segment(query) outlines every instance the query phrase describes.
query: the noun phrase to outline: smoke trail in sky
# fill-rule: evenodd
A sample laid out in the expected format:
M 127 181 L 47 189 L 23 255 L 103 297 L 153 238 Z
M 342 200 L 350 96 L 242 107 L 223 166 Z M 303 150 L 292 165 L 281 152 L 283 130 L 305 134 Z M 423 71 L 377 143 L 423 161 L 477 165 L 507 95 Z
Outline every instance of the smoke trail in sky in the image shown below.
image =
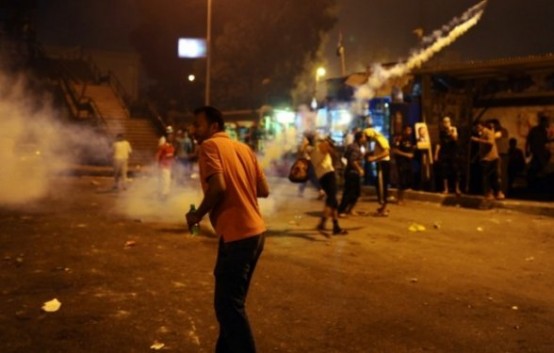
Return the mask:
M 379 65 L 374 65 L 367 84 L 361 87 L 356 93 L 357 99 L 370 99 L 374 97 L 376 92 L 390 79 L 404 76 L 412 70 L 419 67 L 430 59 L 437 53 L 455 41 L 478 23 L 484 13 L 485 7 L 489 0 L 485 0 L 474 6 L 465 12 L 462 16 L 455 18 L 442 28 L 423 38 L 422 42 L 423 48 L 417 50 L 409 57 L 407 61 L 399 63 L 394 66 L 389 68 L 385 68 Z

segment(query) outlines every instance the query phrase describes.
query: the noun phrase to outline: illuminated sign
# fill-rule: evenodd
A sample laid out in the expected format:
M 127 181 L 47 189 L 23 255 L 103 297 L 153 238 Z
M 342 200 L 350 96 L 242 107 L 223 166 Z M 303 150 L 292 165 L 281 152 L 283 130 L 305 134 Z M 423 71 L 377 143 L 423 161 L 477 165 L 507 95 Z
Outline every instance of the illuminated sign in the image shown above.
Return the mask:
M 178 38 L 178 58 L 189 58 L 193 59 L 196 58 L 202 58 L 206 57 L 207 51 L 206 39 L 192 38 Z

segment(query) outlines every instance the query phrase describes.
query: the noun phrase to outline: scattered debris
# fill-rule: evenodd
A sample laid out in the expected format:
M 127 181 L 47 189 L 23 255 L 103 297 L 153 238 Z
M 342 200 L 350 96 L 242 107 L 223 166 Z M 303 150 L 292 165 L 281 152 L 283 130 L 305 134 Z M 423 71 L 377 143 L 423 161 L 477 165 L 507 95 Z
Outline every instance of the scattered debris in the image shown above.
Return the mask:
M 87 224 L 81 224 L 83 223 L 79 224 L 75 227 L 80 228 L 86 228 L 87 226 Z
M 170 331 L 166 326 L 162 326 L 156 331 L 161 334 L 166 334 L 170 332 Z
M 155 350 L 160 350 L 165 347 L 165 344 L 157 341 L 155 341 L 150 347 L 150 349 Z
M 136 245 L 136 241 L 130 240 L 128 241 L 126 241 L 124 245 L 125 249 L 126 248 L 134 247 Z
M 441 224 L 439 222 L 435 222 L 433 225 L 434 229 L 438 229 L 437 230 L 441 228 Z
M 16 318 L 20 320 L 30 320 L 32 317 L 28 311 L 27 309 L 23 309 L 18 311 L 15 313 Z
M 479 232 L 483 232 L 483 228 L 482 227 L 478 227 L 475 229 Z
M 411 284 L 412 283 L 418 283 L 419 279 L 418 281 L 418 278 L 414 278 L 416 277 L 410 279 Z
M 89 183 L 94 186 L 99 186 L 100 184 L 98 181 L 94 180 L 93 180 Z
M 519 310 L 518 306 L 512 306 L 511 309 L 515 311 Z
M 525 259 L 525 261 L 530 262 L 534 261 L 536 259 L 532 256 L 528 257 Z
M 134 221 L 138 223 L 142 223 L 143 222 L 142 219 L 138 218 L 134 220 Z
M 409 231 L 414 232 L 422 232 L 426 230 L 425 226 L 416 223 L 412 223 L 409 227 Z
M 60 309 L 61 305 L 61 302 L 58 301 L 57 298 L 56 298 L 44 303 L 44 305 L 42 306 L 42 310 L 46 312 L 56 312 Z

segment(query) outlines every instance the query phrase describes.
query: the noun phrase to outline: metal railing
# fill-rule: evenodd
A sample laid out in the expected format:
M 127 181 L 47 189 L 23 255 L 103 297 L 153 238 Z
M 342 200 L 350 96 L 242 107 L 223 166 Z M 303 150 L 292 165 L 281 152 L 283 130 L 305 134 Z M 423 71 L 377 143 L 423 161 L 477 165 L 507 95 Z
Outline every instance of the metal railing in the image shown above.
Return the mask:
M 86 83 L 81 82 L 77 79 L 62 65 L 59 69 L 60 84 L 62 85 L 62 89 L 66 92 L 70 100 L 68 103 L 73 115 L 76 115 L 76 118 L 80 118 L 80 113 L 84 111 L 88 114 L 92 114 L 96 125 L 103 129 L 107 129 L 107 122 L 96 104 L 92 98 L 85 95 Z M 84 84 L 83 89 L 79 94 L 74 85 L 77 83 Z M 71 109 L 72 105 L 75 109 Z

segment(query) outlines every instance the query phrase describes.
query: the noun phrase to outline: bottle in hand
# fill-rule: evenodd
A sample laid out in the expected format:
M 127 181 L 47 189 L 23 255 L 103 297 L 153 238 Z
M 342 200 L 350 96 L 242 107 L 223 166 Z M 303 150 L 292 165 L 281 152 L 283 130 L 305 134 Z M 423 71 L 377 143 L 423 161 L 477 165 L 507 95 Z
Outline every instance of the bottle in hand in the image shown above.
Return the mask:
M 192 226 L 190 230 L 191 230 L 191 235 L 195 236 L 199 234 L 200 228 L 198 223 L 197 223 L 193 225 Z M 191 204 L 190 210 L 188 211 L 192 212 L 196 212 L 196 208 L 194 204 Z

